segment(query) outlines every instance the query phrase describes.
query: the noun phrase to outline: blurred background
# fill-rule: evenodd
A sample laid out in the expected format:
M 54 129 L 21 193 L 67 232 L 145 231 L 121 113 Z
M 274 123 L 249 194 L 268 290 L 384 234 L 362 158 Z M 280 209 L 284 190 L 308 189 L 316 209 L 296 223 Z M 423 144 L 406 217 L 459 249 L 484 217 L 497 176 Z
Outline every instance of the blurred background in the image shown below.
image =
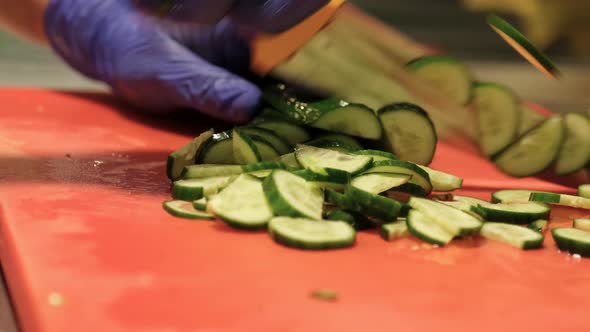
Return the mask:
M 587 91 L 590 86 L 590 0 L 350 0 L 355 4 L 419 41 L 443 49 L 467 62 L 480 80 L 491 80 L 511 86 L 523 99 L 537 102 L 555 111 L 586 111 L 590 109 L 590 97 Z M 0 32 L 0 86 L 39 86 L 72 90 L 105 90 L 103 85 L 86 79 L 67 67 L 51 51 L 18 39 L 4 32 Z M 490 11 L 494 11 L 510 21 L 553 58 L 563 73 L 563 78 L 557 81 L 548 79 L 525 62 L 486 25 L 485 18 Z

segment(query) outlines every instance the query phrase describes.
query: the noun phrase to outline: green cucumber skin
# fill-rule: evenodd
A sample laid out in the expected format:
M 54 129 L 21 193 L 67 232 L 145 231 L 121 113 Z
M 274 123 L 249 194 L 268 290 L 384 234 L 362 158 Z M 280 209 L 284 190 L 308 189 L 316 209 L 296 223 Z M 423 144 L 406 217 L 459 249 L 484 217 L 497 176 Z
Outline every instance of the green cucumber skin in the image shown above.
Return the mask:
M 387 222 L 394 220 L 397 218 L 401 209 L 401 203 L 392 199 L 382 196 L 373 194 L 357 189 L 351 185 L 347 185 L 344 195 L 351 201 L 353 201 L 360 213 L 373 216 Z
M 292 146 L 284 139 L 270 130 L 262 128 L 256 127 L 241 127 L 240 132 L 250 136 L 257 137 L 261 138 L 271 145 L 278 153 L 280 155 L 286 154 L 292 151 Z
M 529 227 L 528 228 L 538 232 L 543 233 L 546 231 L 548 225 L 548 221 L 543 219 L 542 219 L 531 222 L 527 227 Z
M 216 218 L 212 215 L 202 211 L 197 211 L 202 213 L 202 215 L 197 215 L 189 213 L 185 213 L 179 212 L 168 206 L 168 201 L 164 201 L 162 204 L 163 209 L 171 215 L 176 217 L 195 220 L 213 220 Z
M 353 154 L 369 156 L 373 157 L 374 162 L 386 160 L 400 160 L 397 156 L 392 153 L 378 150 L 364 149 L 366 150 L 362 150 L 354 151 Z
M 283 236 L 275 231 L 269 227 L 268 230 L 269 234 L 274 241 L 287 247 L 305 250 L 317 250 L 338 249 L 350 247 L 354 245 L 356 241 L 355 236 L 350 240 L 344 241 L 325 243 L 320 244 L 318 243 L 311 244 L 307 242 L 294 239 Z
M 368 218 L 361 214 L 357 212 L 351 211 L 347 211 L 338 209 L 328 213 L 325 220 L 339 221 L 343 221 L 349 224 L 357 231 L 361 231 L 376 228 L 377 226 L 375 223 L 371 222 Z
M 322 148 L 330 148 L 332 147 L 341 148 L 349 152 L 353 152 L 355 151 L 362 150 L 363 146 L 355 139 L 346 135 L 342 134 L 324 134 L 317 136 L 303 144 L 307 145 L 314 146 Z
M 413 224 L 412 221 L 412 215 L 414 210 L 410 210 L 408 214 L 407 221 L 408 232 L 412 235 L 421 240 L 431 244 L 443 246 L 445 246 L 449 243 L 432 238 L 415 229 Z
M 401 192 L 409 194 L 413 196 L 420 197 L 424 197 L 428 196 L 428 193 L 420 186 L 416 184 L 408 182 L 402 185 L 392 189 L 389 191 L 396 192 Z
M 263 189 L 270 206 L 275 215 L 280 216 L 291 217 L 298 218 L 296 217 L 304 218 L 317 219 L 313 216 L 309 216 L 302 213 L 296 208 L 291 205 L 288 201 L 284 199 L 275 180 L 274 175 L 277 173 L 274 171 L 267 177 L 266 177 L 262 183 Z
M 195 159 L 196 164 L 234 164 L 233 155 L 233 149 L 231 141 L 233 132 L 230 130 L 214 134 L 206 141 L 204 142 L 202 147 L 197 155 Z M 208 154 L 210 150 L 214 145 L 221 143 L 225 141 L 229 141 L 231 153 L 231 158 L 224 156 L 223 158 L 215 159 L 211 160 Z
M 303 169 L 292 171 L 292 173 L 303 178 L 309 182 L 319 182 L 332 183 L 344 186 L 344 185 L 349 183 L 351 179 L 351 174 L 343 170 L 327 168 L 323 168 L 327 173 L 327 175 L 319 174 L 309 169 Z
M 172 191 L 172 197 L 177 200 L 192 201 L 200 199 L 204 197 L 204 191 L 202 187 L 197 187 L 191 188 L 189 189 L 177 186 L 174 185 Z
M 413 176 L 415 175 L 408 172 L 414 172 L 423 179 L 426 188 L 424 188 L 425 196 L 431 193 L 432 187 L 428 173 L 413 163 L 401 160 L 385 160 L 381 161 L 373 162 L 373 166 L 363 172 L 367 173 L 378 172 L 383 172 L 375 169 L 377 169 L 380 167 L 399 167 L 403 169 L 407 169 L 409 171 L 398 171 L 397 173 L 409 174 Z M 416 179 L 412 178 L 409 183 L 418 184 Z
M 542 247 L 543 245 L 544 240 L 544 236 L 542 233 L 531 230 L 539 235 L 539 238 L 537 239 L 525 241 L 519 248 L 525 250 L 538 249 Z M 496 224 L 501 225 L 506 223 L 490 222 L 488 222 L 484 224 L 484 227 L 489 227 Z M 514 246 L 514 245 L 507 243 L 504 241 L 500 241 L 496 239 L 491 239 L 489 240 L 505 243 Z M 522 227 L 517 225 L 508 224 L 509 226 L 518 227 Z M 484 228 L 482 228 L 482 232 L 485 232 Z M 484 235 L 481 236 L 485 237 Z
M 521 225 L 530 223 L 540 219 L 549 219 L 550 209 L 545 212 L 533 213 L 520 213 L 512 211 L 505 211 L 488 209 L 479 205 L 477 206 L 472 206 L 470 211 L 477 213 L 487 221 L 499 222 L 511 224 L 517 224 Z
M 532 192 L 529 198 L 530 201 L 542 202 L 549 203 L 560 203 L 560 194 L 541 192 Z
M 581 256 L 590 258 L 590 243 L 583 244 L 577 243 L 577 241 L 565 237 L 559 236 L 559 230 L 567 228 L 553 228 L 551 231 L 552 236 L 557 246 L 561 251 L 565 251 L 574 254 L 578 254 Z

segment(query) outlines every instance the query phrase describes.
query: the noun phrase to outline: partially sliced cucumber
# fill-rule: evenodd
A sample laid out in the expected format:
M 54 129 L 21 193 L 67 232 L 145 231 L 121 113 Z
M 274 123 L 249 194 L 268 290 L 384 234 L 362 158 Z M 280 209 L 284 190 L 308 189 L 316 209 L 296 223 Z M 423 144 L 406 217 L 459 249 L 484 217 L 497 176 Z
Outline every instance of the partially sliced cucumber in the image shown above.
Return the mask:
M 524 203 L 529 202 L 530 195 L 533 191 L 528 190 L 512 189 L 502 190 L 496 191 L 492 193 L 492 200 L 491 198 L 492 203 Z
M 437 143 L 437 136 L 432 121 L 426 112 L 417 105 L 408 103 L 399 103 L 386 106 L 379 110 L 378 114 L 384 129 L 388 144 L 395 155 L 404 160 L 427 166 L 432 161 Z
M 330 249 L 348 247 L 354 245 L 356 234 L 354 228 L 344 221 L 322 221 L 299 218 L 275 217 L 270 222 L 268 228 L 271 237 L 277 242 L 290 247 L 309 250 Z
M 406 174 L 412 176 L 409 182 L 410 183 L 417 185 L 423 188 L 425 195 L 429 194 L 432 190 L 432 185 L 428 173 L 414 163 L 401 160 L 383 160 L 385 161 L 374 162 L 372 167 L 365 172 L 365 174 L 372 173 L 385 173 Z
M 555 228 L 551 230 L 551 232 L 554 240 L 560 250 L 568 252 L 572 254 L 577 254 L 584 257 L 590 257 L 590 233 L 579 229 L 571 228 Z
M 343 221 L 348 223 L 357 231 L 375 228 L 377 225 L 365 216 L 357 212 L 353 211 L 347 211 L 340 209 L 336 209 L 326 214 L 326 220 L 337 221 Z
M 365 170 L 371 166 L 372 158 L 367 156 L 355 155 L 332 150 L 302 145 L 298 145 L 295 152 L 296 158 L 299 164 L 306 168 L 312 168 L 314 167 L 339 169 L 355 175 Z
M 197 210 L 193 207 L 192 203 L 182 200 L 169 200 L 164 202 L 163 203 L 163 208 L 169 213 L 174 216 L 183 218 L 192 219 L 202 220 L 211 219 L 216 219 L 212 214 L 202 211 Z
M 343 189 L 350 181 L 350 173 L 338 169 L 322 168 L 314 167 L 316 168 L 312 168 L 304 169 L 293 171 L 293 175 L 294 174 L 303 178 L 308 182 L 312 183 L 322 188 L 329 188 L 339 190 Z
M 523 136 L 513 143 L 500 153 L 494 157 L 494 161 L 497 167 L 507 174 L 516 177 L 522 177 L 531 176 L 539 173 L 548 168 L 557 157 L 565 137 L 566 132 L 562 117 L 558 116 L 553 116 L 545 121 L 540 125 Z
M 344 195 L 345 199 L 344 201 L 345 205 L 340 207 L 345 209 L 349 209 L 366 215 L 378 218 L 386 222 L 390 222 L 396 220 L 401 209 L 401 203 L 395 200 L 382 196 L 373 194 L 356 188 L 351 185 L 347 185 Z
M 418 210 L 413 209 L 409 211 L 407 218 L 407 225 L 409 233 L 426 242 L 437 245 L 447 245 L 453 239 L 454 235 L 448 231 L 439 224 L 433 221 L 431 217 Z
M 558 175 L 564 175 L 573 173 L 583 168 L 590 160 L 590 118 L 584 114 L 580 113 L 568 113 L 564 115 L 564 121 L 566 129 L 566 135 L 556 161 L 555 166 L 555 170 Z
M 411 179 L 411 175 L 404 174 L 384 173 L 370 173 L 366 174 L 360 175 L 352 179 L 351 185 L 359 189 L 369 192 L 373 194 L 379 194 L 389 190 L 393 188 L 398 187 L 406 183 Z
M 543 115 L 524 104 L 519 104 L 519 108 L 521 115 L 521 119 L 518 131 L 518 136 L 520 136 L 542 123 L 546 119 Z
M 207 199 L 206 197 L 202 197 L 202 198 L 193 201 L 192 204 L 194 208 L 195 209 L 201 211 L 206 211 L 207 207 Z
M 551 193 L 549 192 L 532 192 L 529 198 L 530 201 L 554 204 L 567 206 L 577 208 L 586 209 L 590 210 L 590 199 L 582 197 L 572 195 Z
M 423 214 L 434 222 L 438 224 L 449 233 L 454 236 L 463 236 L 476 234 L 482 226 L 482 222 L 473 216 L 458 209 L 449 206 L 442 203 L 423 198 L 411 197 L 408 203 L 411 207 L 423 213 Z
M 203 146 L 196 159 L 196 164 L 235 164 L 233 150 L 232 131 L 224 131 L 226 132 L 216 133 L 203 144 Z
M 352 152 L 363 149 L 363 146 L 355 139 L 349 136 L 341 134 L 323 134 L 317 136 L 313 139 L 309 141 L 305 142 L 305 145 L 318 147 L 323 148 L 339 150 L 345 152 Z
M 590 232 L 590 219 L 581 218 L 577 218 L 573 220 L 573 226 L 574 228 Z
M 440 93 L 459 105 L 465 105 L 469 100 L 471 96 L 471 87 L 473 76 L 468 66 L 461 61 L 453 57 L 446 55 L 428 55 L 411 61 L 405 66 L 412 72 L 421 79 L 430 84 L 434 88 L 441 92 Z
M 476 207 L 479 205 L 485 205 L 490 203 L 487 201 L 472 197 L 459 195 L 453 195 L 453 200 L 449 201 L 437 200 L 439 202 L 456 208 L 465 212 L 469 213 L 473 215 L 476 214 L 472 211 L 472 207 Z M 477 213 L 476 216 L 480 217 Z
M 270 130 L 262 128 L 252 127 L 240 127 L 240 133 L 252 136 L 259 137 L 270 144 L 280 155 L 289 153 L 292 149 L 289 143 L 281 137 Z
M 532 222 L 527 226 L 528 228 L 538 232 L 543 233 L 545 232 L 548 226 L 548 221 L 544 219 L 540 219 Z
M 365 149 L 367 150 L 362 150 L 354 151 L 353 154 L 368 156 L 372 157 L 374 162 L 386 160 L 395 160 L 399 159 L 398 157 L 393 154 L 389 152 L 381 151 L 377 150 Z
M 472 211 L 473 211 L 481 215 L 485 220 L 490 221 L 500 222 L 514 224 L 527 224 L 539 219 L 548 219 L 550 213 L 550 209 L 547 205 L 530 202 L 525 203 L 508 203 L 486 204 L 482 204 L 472 207 Z
M 235 161 L 239 164 L 247 164 L 256 163 L 262 161 L 262 157 L 258 147 L 250 136 L 243 133 L 238 129 L 233 129 L 233 153 Z
M 339 107 L 323 109 L 320 117 L 309 125 L 312 127 L 369 139 L 377 140 L 381 138 L 383 130 L 381 124 L 374 111 L 366 106 L 361 104 L 345 103 L 341 103 Z
M 273 217 L 273 213 L 268 203 L 265 195 L 263 191 L 262 182 L 258 179 L 250 175 L 242 174 L 234 181 L 217 195 L 213 196 L 208 203 L 208 209 L 229 225 L 236 228 L 243 229 L 258 229 L 266 227 L 269 220 Z
M 432 191 L 439 192 L 448 192 L 456 190 L 461 188 L 463 183 L 463 179 L 457 176 L 447 173 L 435 170 L 425 166 L 416 165 L 428 173 L 430 182 L 432 185 Z
M 227 186 L 236 179 L 235 175 L 231 176 L 217 176 L 205 178 L 180 180 L 173 182 L 172 196 L 176 199 L 190 201 L 196 200 L 205 197 L 209 197 L 218 193 L 219 191 Z
M 276 216 L 301 217 L 317 220 L 322 219 L 322 209 L 324 198 L 322 190 L 308 182 L 304 179 L 285 170 L 275 170 L 263 181 L 263 189 L 269 204 Z
M 478 132 L 480 149 L 483 154 L 488 157 L 492 157 L 511 143 L 516 136 L 520 123 L 520 113 L 518 107 L 518 101 L 515 95 L 510 89 L 495 83 L 476 83 L 473 87 L 473 96 L 472 103 L 477 115 Z
M 590 184 L 581 184 L 580 186 L 579 184 L 577 191 L 577 195 L 581 197 L 590 198 Z
M 390 241 L 410 235 L 406 221 L 395 221 L 397 222 L 383 224 L 381 227 L 381 230 L 380 234 L 383 239 L 387 241 Z
M 482 237 L 507 244 L 522 249 L 534 249 L 542 247 L 544 238 L 543 234 L 525 227 L 510 224 L 493 222 L 486 222 L 481 229 L 480 234 Z
M 210 129 L 192 140 L 170 154 L 167 159 L 166 170 L 167 177 L 171 180 L 176 180 L 180 178 L 185 166 L 193 165 L 201 147 L 214 133 L 213 129 Z
M 253 126 L 270 130 L 287 141 L 292 146 L 302 143 L 312 138 L 308 130 L 303 127 L 290 122 L 278 119 L 264 118 L 258 118 L 253 122 Z
M 291 153 L 287 154 L 286 154 L 279 157 L 279 161 L 283 163 L 287 168 L 292 169 L 301 169 L 301 165 L 298 163 L 294 152 Z

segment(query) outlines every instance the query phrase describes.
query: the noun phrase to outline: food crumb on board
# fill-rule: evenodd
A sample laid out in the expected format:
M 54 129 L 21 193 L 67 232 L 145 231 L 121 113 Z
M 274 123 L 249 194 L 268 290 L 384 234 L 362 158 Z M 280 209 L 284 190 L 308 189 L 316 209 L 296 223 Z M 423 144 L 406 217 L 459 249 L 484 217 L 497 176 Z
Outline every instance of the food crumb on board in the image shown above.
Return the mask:
M 325 301 L 333 301 L 337 300 L 338 296 L 338 294 L 335 290 L 327 289 L 317 289 L 313 291 L 312 291 L 310 295 L 312 298 Z
M 572 257 L 577 260 L 581 259 L 581 255 L 579 254 L 573 254 Z
M 67 153 L 66 152 L 65 157 L 70 158 L 72 157 L 70 153 Z
M 51 292 L 48 296 L 48 301 L 49 305 L 56 307 L 58 307 L 62 305 L 63 303 L 63 296 L 59 293 L 55 292 Z

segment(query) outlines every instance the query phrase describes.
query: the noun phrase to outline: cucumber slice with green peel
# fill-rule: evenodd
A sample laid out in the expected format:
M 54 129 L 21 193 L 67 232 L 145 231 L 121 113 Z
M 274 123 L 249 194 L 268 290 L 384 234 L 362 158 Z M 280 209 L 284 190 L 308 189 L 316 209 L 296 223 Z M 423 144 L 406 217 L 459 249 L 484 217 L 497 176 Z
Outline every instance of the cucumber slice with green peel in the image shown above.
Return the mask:
M 373 110 L 365 105 L 350 103 L 342 103 L 337 107 L 331 108 L 327 107 L 321 110 L 322 114 L 317 120 L 309 124 L 311 127 L 363 138 L 377 140 L 381 138 L 383 134 L 381 123 Z M 316 107 L 320 108 L 319 104 L 315 104 Z
M 300 125 L 308 125 L 319 119 L 321 115 L 321 111 L 308 103 L 300 101 L 299 98 L 290 91 L 285 84 L 279 83 L 265 86 L 263 89 L 262 98 L 267 103 L 282 116 L 287 120 Z
M 296 169 L 300 169 L 302 168 L 300 164 L 298 163 L 294 152 L 291 153 L 287 154 L 286 154 L 279 157 L 279 161 L 283 163 L 287 168 L 295 170 Z
M 586 209 L 590 210 L 590 199 L 582 197 L 572 195 L 551 193 L 549 192 L 532 192 L 529 197 L 529 201 L 561 205 L 577 208 Z
M 322 221 L 299 218 L 279 217 L 275 217 L 269 222 L 268 229 L 271 236 L 278 243 L 291 247 L 308 250 L 334 249 L 348 247 L 354 245 L 356 237 L 356 232 L 353 227 L 343 221 Z
M 563 116 L 566 129 L 566 136 L 555 163 L 555 172 L 559 175 L 564 175 L 573 173 L 585 167 L 590 160 L 590 118 L 584 114 L 580 113 L 567 113 Z
M 471 96 L 471 87 L 473 79 L 473 75 L 467 65 L 461 61 L 453 57 L 446 55 L 428 55 L 413 60 L 406 65 L 406 68 L 427 83 L 454 102 L 460 105 L 467 104 Z
M 490 204 L 487 201 L 472 197 L 459 195 L 453 195 L 453 200 L 451 201 L 435 200 L 441 203 L 454 207 L 465 212 L 472 213 L 471 208 L 474 206 Z
M 185 166 L 193 165 L 203 143 L 213 136 L 214 130 L 210 129 L 192 140 L 170 154 L 167 159 L 166 170 L 167 177 L 171 180 L 176 180 L 180 178 Z
M 417 185 L 423 188 L 426 195 L 432 191 L 432 185 L 428 173 L 417 165 L 413 163 L 402 160 L 385 160 L 383 161 L 374 162 L 372 167 L 364 172 L 364 174 L 373 173 L 387 173 L 406 174 L 412 176 L 409 182 Z
M 416 165 L 428 173 L 430 182 L 432 185 L 432 191 L 439 192 L 448 192 L 456 190 L 462 188 L 463 179 L 457 176 L 447 173 L 435 170 L 430 168 L 426 166 Z
M 492 157 L 499 152 L 512 143 L 516 136 L 520 123 L 520 113 L 518 107 L 519 103 L 514 93 L 506 87 L 495 83 L 477 83 L 473 85 L 472 91 L 473 95 L 472 104 L 477 116 L 478 135 L 479 145 L 482 154 L 488 157 Z
M 381 228 L 380 236 L 386 241 L 392 241 L 410 235 L 406 221 L 395 221 L 397 222 L 382 224 Z
M 250 135 L 250 137 L 256 146 L 259 152 L 261 157 L 261 161 L 270 161 L 278 159 L 280 157 L 280 153 L 272 146 L 272 144 L 267 141 L 260 136 Z
M 559 71 L 551 60 L 541 51 L 530 42 L 527 38 L 508 22 L 494 14 L 490 14 L 487 18 L 487 22 L 507 43 L 530 63 L 542 72 L 552 78 L 559 76 Z
M 233 153 L 232 131 L 225 131 L 227 132 L 216 133 L 203 144 L 203 146 L 196 159 L 196 164 L 235 164 Z
M 577 191 L 577 195 L 581 197 L 590 198 L 590 184 L 581 184 L 583 185 L 579 185 Z
M 301 217 L 317 220 L 322 219 L 322 211 L 324 196 L 321 189 L 308 182 L 304 179 L 285 170 L 275 170 L 263 181 L 263 189 L 269 204 L 276 216 Z
M 194 179 L 178 180 L 173 183 L 172 194 L 173 198 L 180 200 L 193 201 L 205 197 L 209 197 L 216 194 L 235 180 L 237 176 L 233 175 L 231 176 L 219 176 L 204 178 Z
M 268 203 L 260 180 L 250 175 L 245 174 L 241 174 L 237 179 L 219 193 L 211 198 L 208 203 L 208 210 L 220 218 L 229 225 L 235 228 L 249 230 L 261 229 L 266 227 L 269 220 L 273 217 L 273 213 Z
M 191 179 L 212 177 L 217 176 L 221 176 L 238 175 L 244 172 L 242 165 L 235 165 L 213 164 L 197 164 L 197 165 L 186 166 L 182 174 L 182 179 Z
M 432 160 L 435 152 L 437 141 L 437 135 L 433 124 L 427 113 L 420 107 L 414 104 L 406 103 L 396 103 L 384 107 L 378 110 L 378 115 L 384 129 L 385 135 L 392 152 L 401 159 L 424 165 L 428 165 Z
M 409 211 L 406 222 L 409 233 L 422 240 L 431 244 L 444 246 L 451 242 L 455 235 L 449 232 L 439 224 L 435 222 L 428 216 L 421 211 L 413 209 Z
M 548 225 L 548 221 L 544 219 L 538 219 L 540 220 L 536 220 L 530 223 L 527 227 L 528 228 L 538 232 L 543 233 L 547 230 Z
M 373 158 L 373 162 L 381 161 L 386 160 L 395 160 L 399 159 L 398 157 L 393 154 L 389 152 L 382 151 L 376 150 L 366 149 L 364 150 L 360 150 L 352 152 L 353 154 L 360 155 L 369 156 Z
M 529 249 L 534 249 L 542 247 L 544 238 L 543 234 L 528 228 L 511 224 L 492 222 L 486 222 L 481 229 L 480 234 L 482 237 L 507 244 L 519 248 L 526 250 Z
M 384 173 L 371 173 L 367 174 L 360 175 L 352 179 L 351 185 L 359 189 L 369 192 L 373 194 L 379 194 L 387 191 L 393 188 L 398 187 L 406 183 L 411 179 L 411 175 L 404 174 Z
M 508 175 L 515 177 L 525 177 L 535 175 L 543 171 L 549 167 L 557 157 L 566 134 L 566 130 L 563 122 L 563 118 L 559 116 L 555 116 L 546 120 L 540 125 L 517 140 L 493 158 L 494 162 L 498 168 Z
M 193 201 L 192 204 L 194 209 L 201 211 L 206 211 L 207 207 L 207 198 L 203 197 L 201 198 Z
M 273 131 L 277 135 L 281 137 L 285 140 L 292 146 L 302 143 L 311 139 L 311 135 L 308 130 L 303 127 L 290 122 L 278 119 L 258 118 L 253 122 L 253 126 Z
M 388 194 L 395 193 L 402 193 L 407 194 L 411 196 L 424 197 L 428 196 L 428 193 L 420 186 L 416 184 L 409 182 L 396 187 L 391 189 L 392 190 L 387 191 Z
M 590 257 L 590 233 L 579 229 L 571 228 L 553 228 L 551 231 L 554 240 L 560 250 L 568 252 L 572 254 L 577 254 L 584 257 Z
M 320 168 L 313 168 L 309 169 L 304 169 L 300 170 L 292 171 L 292 173 L 305 179 L 307 182 L 312 183 L 321 188 L 326 188 L 339 190 L 343 189 L 345 185 L 349 183 L 351 178 L 350 173 L 338 169 Z
M 345 152 L 352 152 L 363 149 L 363 146 L 355 139 L 349 136 L 341 134 L 325 134 L 317 136 L 311 140 L 304 143 L 305 145 L 318 147 L 323 148 L 331 149 L 332 148 L 341 150 Z
M 285 140 L 276 134 L 272 131 L 267 129 L 254 127 L 241 127 L 240 132 L 253 137 L 262 138 L 264 141 L 269 143 L 280 155 L 288 153 L 292 151 L 291 145 Z
M 479 204 L 476 206 L 472 206 L 472 211 L 481 215 L 485 220 L 490 221 L 514 224 L 527 224 L 539 219 L 547 219 L 550 213 L 550 209 L 547 205 L 528 202 L 526 203 L 508 203 L 486 204 Z
M 394 221 L 398 217 L 401 207 L 401 203 L 395 200 L 382 196 L 373 194 L 356 188 L 350 185 L 347 185 L 344 193 L 345 199 L 344 201 L 345 205 L 340 207 L 351 210 L 370 216 L 378 218 L 386 222 Z
M 247 164 L 256 163 L 262 161 L 262 157 L 258 149 L 257 145 L 252 138 L 248 135 L 241 133 L 239 129 L 234 129 L 232 134 L 233 148 L 233 153 L 235 161 L 239 164 Z
M 577 218 L 573 220 L 573 227 L 581 230 L 590 232 L 590 219 L 582 218 Z
M 518 132 L 518 137 L 524 134 L 540 124 L 545 120 L 545 116 L 537 112 L 526 105 L 520 103 L 519 109 L 521 116 Z
M 354 175 L 363 171 L 370 167 L 372 162 L 372 158 L 368 156 L 355 155 L 327 149 L 302 145 L 298 145 L 295 152 L 296 159 L 300 165 L 306 168 L 312 168 L 314 167 L 339 169 L 345 171 Z
M 215 218 L 212 214 L 202 211 L 197 210 L 193 207 L 192 203 L 182 200 L 169 200 L 162 203 L 165 211 L 174 216 L 189 219 L 206 220 Z
M 326 216 L 326 220 L 335 221 L 343 221 L 351 225 L 356 231 L 360 231 L 375 228 L 376 224 L 374 223 L 365 216 L 357 212 L 351 211 L 347 211 L 340 209 L 336 209 L 329 212 Z
M 433 222 L 438 224 L 449 233 L 454 236 L 466 236 L 476 234 L 482 226 L 482 222 L 471 215 L 455 208 L 449 206 L 442 203 L 423 198 L 411 197 L 408 203 L 412 208 L 421 212 Z
M 524 203 L 529 202 L 529 198 L 531 193 L 536 191 L 516 189 L 504 189 L 506 190 L 501 190 L 493 192 L 491 198 L 491 203 Z

